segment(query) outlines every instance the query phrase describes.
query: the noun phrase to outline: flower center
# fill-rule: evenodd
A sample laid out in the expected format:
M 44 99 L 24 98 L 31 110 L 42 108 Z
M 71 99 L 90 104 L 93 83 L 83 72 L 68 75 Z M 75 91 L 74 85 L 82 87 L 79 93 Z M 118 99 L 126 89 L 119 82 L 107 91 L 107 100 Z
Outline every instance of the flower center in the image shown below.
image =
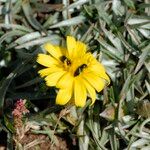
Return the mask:
M 60 57 L 60 59 L 63 64 L 64 69 L 68 71 L 69 67 L 71 66 L 71 62 L 67 57 L 63 55 L 63 56 Z
M 87 66 L 86 64 L 84 64 L 80 65 L 76 70 L 75 69 L 74 76 L 78 76 Z
M 61 62 L 62 62 L 69 66 L 70 64 L 71 66 L 71 61 L 65 56 L 61 56 L 60 58 Z
M 67 58 L 67 57 L 63 55 L 63 56 L 60 57 L 60 60 L 63 64 L 64 70 L 67 71 L 68 71 L 75 77 L 79 75 L 80 75 L 80 74 L 87 66 L 88 65 L 82 62 L 80 61 L 82 60 L 77 59 L 71 62 L 71 60 Z

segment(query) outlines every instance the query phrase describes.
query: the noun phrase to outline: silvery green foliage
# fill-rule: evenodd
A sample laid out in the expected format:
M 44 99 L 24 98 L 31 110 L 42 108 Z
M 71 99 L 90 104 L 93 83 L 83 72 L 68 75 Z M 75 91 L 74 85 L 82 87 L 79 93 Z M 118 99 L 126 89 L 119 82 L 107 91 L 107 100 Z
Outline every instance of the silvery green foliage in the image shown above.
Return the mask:
M 21 98 L 26 98 L 34 111 L 36 115 L 30 116 L 30 121 L 45 129 L 41 132 L 38 128 L 33 131 L 36 133 L 47 133 L 51 140 L 53 134 L 51 130 L 55 125 L 55 132 L 61 134 L 68 131 L 69 137 L 74 137 L 79 139 L 79 147 L 81 150 L 90 149 L 113 149 L 111 150 L 124 149 L 135 150 L 137 149 L 148 150 L 150 145 L 149 132 L 149 119 L 148 121 L 150 106 L 149 100 L 150 88 L 150 22 L 150 7 L 149 0 L 110 0 L 56 0 L 51 4 L 46 1 L 24 0 L 1 0 L 0 3 L 0 116 L 2 111 L 4 115 L 9 112 L 9 108 L 6 104 Z M 56 96 L 57 89 L 50 90 L 36 72 L 40 69 L 36 62 L 37 53 L 45 53 L 41 45 L 46 42 L 51 42 L 52 44 L 65 46 L 65 39 L 67 35 L 71 35 L 87 44 L 88 49 L 105 67 L 107 72 L 111 79 L 110 85 L 102 92 L 97 94 L 97 100 L 94 106 L 88 107 L 90 100 L 84 108 L 74 110 L 69 116 L 63 116 L 63 119 L 58 122 L 58 117 L 55 112 L 59 107 L 53 104 Z M 6 116 L 4 120 L 0 121 L 0 130 L 4 130 L 8 132 L 8 146 L 11 146 L 12 136 L 10 133 L 13 129 L 11 122 Z M 33 103 L 40 100 L 41 102 L 50 101 L 50 104 L 42 111 Z M 5 121 L 5 125 L 1 124 Z

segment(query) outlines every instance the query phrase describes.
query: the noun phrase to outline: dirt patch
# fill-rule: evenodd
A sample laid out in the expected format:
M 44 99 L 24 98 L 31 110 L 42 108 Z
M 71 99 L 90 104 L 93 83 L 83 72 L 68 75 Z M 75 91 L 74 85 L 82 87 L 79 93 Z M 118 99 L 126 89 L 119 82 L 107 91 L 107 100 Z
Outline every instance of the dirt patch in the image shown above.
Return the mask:
M 48 136 L 40 134 L 36 135 L 37 134 L 27 133 L 20 142 L 24 148 L 31 150 L 36 150 L 38 148 L 42 150 L 69 150 L 67 143 L 63 138 L 56 136 L 56 137 L 58 141 L 57 145 L 51 142 Z
M 6 150 L 6 147 L 5 146 L 1 146 L 0 144 L 0 150 Z

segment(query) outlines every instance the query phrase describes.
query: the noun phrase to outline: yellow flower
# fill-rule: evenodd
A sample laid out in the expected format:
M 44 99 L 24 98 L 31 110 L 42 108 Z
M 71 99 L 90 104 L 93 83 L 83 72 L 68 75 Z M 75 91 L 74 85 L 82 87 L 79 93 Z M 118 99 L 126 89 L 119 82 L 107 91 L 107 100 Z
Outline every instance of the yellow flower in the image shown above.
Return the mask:
M 55 86 L 60 89 L 59 90 L 59 91 L 56 98 L 56 103 L 60 105 L 64 105 L 68 103 L 69 101 L 73 101 L 76 106 L 82 107 L 84 106 L 86 102 L 87 96 L 91 97 L 92 101 L 92 105 L 95 102 L 96 98 L 96 91 L 99 92 L 107 85 L 109 84 L 110 80 L 107 74 L 106 74 L 104 66 L 95 59 L 91 53 L 87 52 L 87 48 L 85 44 L 79 41 L 76 41 L 73 37 L 67 36 L 67 48 L 63 48 L 58 46 L 51 45 L 49 42 L 44 45 L 44 49 L 49 53 L 48 55 L 44 54 L 39 54 L 37 60 L 38 63 L 46 67 L 46 68 L 39 71 L 39 73 L 41 77 L 45 77 L 45 79 L 47 86 Z

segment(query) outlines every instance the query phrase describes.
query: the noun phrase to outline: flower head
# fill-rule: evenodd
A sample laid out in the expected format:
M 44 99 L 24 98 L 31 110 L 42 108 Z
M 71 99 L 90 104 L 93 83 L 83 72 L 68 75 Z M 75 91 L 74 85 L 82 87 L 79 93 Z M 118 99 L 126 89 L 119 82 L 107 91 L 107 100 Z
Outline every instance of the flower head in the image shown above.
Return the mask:
M 86 104 L 87 95 L 91 96 L 92 101 L 92 105 L 95 102 L 96 98 L 96 91 L 99 92 L 110 82 L 110 80 L 107 74 L 106 74 L 104 66 L 95 59 L 91 53 L 87 52 L 87 48 L 85 44 L 79 41 L 76 41 L 73 37 L 67 36 L 67 48 L 63 48 L 58 46 L 51 45 L 49 42 L 44 45 L 44 49 L 50 54 L 39 54 L 37 60 L 38 63 L 46 67 L 46 68 L 39 71 L 39 73 L 41 77 L 45 77 L 45 79 L 47 86 L 55 86 L 60 89 L 59 90 L 59 91 L 56 98 L 56 103 L 62 105 L 66 105 L 69 101 L 73 101 L 77 107 L 78 106 L 82 107 Z
M 21 100 L 18 100 L 15 104 L 15 108 L 12 112 L 13 116 L 15 116 L 19 118 L 22 118 L 22 115 L 28 113 L 29 113 L 29 111 L 26 107 L 25 104 L 25 100 L 19 99 Z

